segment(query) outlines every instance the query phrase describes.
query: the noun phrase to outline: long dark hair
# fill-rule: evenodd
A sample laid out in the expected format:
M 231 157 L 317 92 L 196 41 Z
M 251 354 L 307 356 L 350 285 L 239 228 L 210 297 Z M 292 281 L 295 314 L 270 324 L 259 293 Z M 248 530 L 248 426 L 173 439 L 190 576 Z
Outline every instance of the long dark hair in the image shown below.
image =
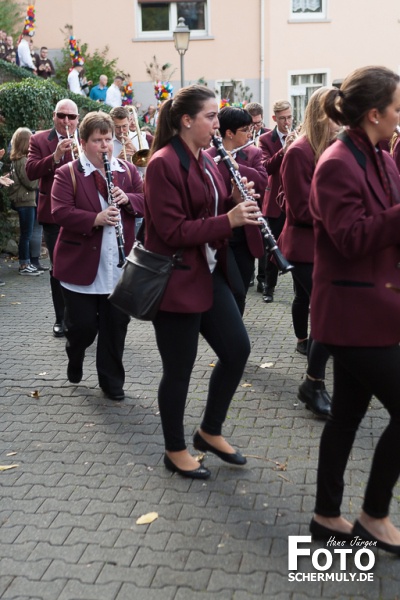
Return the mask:
M 359 126 L 369 110 L 376 108 L 381 114 L 393 100 L 393 95 L 400 80 L 398 75 L 386 67 L 370 66 L 357 69 L 346 77 L 339 90 L 334 88 L 327 95 L 324 104 L 324 109 L 329 118 L 338 124 L 346 125 L 352 128 Z
M 207 87 L 195 84 L 187 87 L 181 88 L 173 99 L 169 99 L 162 104 L 158 118 L 157 127 L 151 150 L 151 155 L 168 144 L 172 137 L 178 133 L 181 127 L 181 118 L 186 114 L 193 118 L 201 111 L 205 102 L 210 99 L 215 97 L 215 93 Z

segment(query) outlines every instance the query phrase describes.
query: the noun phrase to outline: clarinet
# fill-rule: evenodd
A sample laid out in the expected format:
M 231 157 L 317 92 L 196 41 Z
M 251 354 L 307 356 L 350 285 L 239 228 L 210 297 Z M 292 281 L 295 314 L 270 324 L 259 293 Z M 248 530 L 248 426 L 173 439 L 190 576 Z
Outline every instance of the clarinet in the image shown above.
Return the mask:
M 126 262 L 126 258 L 124 248 L 124 242 L 122 222 L 121 217 L 115 225 L 115 230 L 117 241 L 118 247 L 119 261 L 117 267 L 122 268 Z M 112 194 L 114 187 L 112 180 L 112 175 L 110 165 L 108 158 L 107 153 L 103 153 L 103 161 L 107 185 L 108 195 L 108 204 L 118 207 L 114 201 Z
M 284 274 L 290 271 L 294 268 L 282 254 L 278 247 L 275 239 L 272 233 L 267 220 L 262 217 L 261 212 L 257 219 L 261 226 L 261 231 L 267 252 L 273 255 L 279 270 L 279 274 Z M 252 200 L 242 182 L 240 173 L 235 167 L 228 153 L 224 147 L 222 141 L 222 139 L 212 135 L 212 142 L 217 151 L 218 154 L 228 169 L 240 193 L 243 200 Z

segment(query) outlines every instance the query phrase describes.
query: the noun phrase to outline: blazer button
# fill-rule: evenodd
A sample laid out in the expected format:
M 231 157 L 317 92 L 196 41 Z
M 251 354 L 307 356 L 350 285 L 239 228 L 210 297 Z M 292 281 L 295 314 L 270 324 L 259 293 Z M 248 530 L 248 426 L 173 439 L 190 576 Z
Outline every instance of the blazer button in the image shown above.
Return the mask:
M 92 249 L 95 250 L 97 250 L 97 247 L 94 246 Z

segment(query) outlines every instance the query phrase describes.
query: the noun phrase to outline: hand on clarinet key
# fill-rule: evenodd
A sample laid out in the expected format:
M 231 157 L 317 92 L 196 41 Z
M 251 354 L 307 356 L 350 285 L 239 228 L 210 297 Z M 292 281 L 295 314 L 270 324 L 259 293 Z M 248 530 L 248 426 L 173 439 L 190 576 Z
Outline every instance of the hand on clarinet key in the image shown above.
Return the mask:
M 248 182 L 246 177 L 241 177 L 241 181 L 244 187 L 249 198 L 256 200 L 261 196 L 255 193 L 254 184 L 252 181 Z M 232 180 L 233 187 L 232 188 L 232 195 L 234 202 L 238 204 L 238 203 L 242 202 L 243 198 L 240 191 L 236 185 L 234 180 Z
M 109 206 L 104 210 L 97 214 L 94 224 L 94 226 L 114 226 L 118 224 L 120 217 L 120 212 L 118 208 L 113 206 Z
M 119 206 L 126 204 L 130 201 L 129 200 L 126 194 L 119 187 L 115 186 L 112 193 L 113 199 L 115 203 Z
M 259 215 L 259 207 L 256 201 L 250 200 L 245 200 L 237 205 L 227 213 L 231 227 L 232 228 L 239 227 L 245 225 L 260 225 L 257 219 Z

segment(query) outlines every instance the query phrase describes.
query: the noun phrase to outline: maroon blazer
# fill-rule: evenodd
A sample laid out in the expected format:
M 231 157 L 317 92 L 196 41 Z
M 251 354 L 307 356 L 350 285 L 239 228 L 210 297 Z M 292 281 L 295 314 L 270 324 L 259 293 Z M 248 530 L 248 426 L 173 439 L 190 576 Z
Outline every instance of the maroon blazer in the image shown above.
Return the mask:
M 26 170 L 29 180 L 39 179 L 38 214 L 38 221 L 41 223 L 47 223 L 54 224 L 54 219 L 51 213 L 51 190 L 56 170 L 66 164 L 63 158 L 58 165 L 54 165 L 53 156 L 58 144 L 58 137 L 55 129 L 54 129 L 39 132 L 31 136 Z
M 157 253 L 171 256 L 182 249 L 182 264 L 186 269 L 174 269 L 168 283 L 161 305 L 161 310 L 172 312 L 197 313 L 206 311 L 211 307 L 213 299 L 212 278 L 206 258 L 205 247 L 206 242 L 225 251 L 227 237 L 231 237 L 232 231 L 226 211 L 233 207 L 232 199 L 227 196 L 224 183 L 214 162 L 202 151 L 198 161 L 179 136 L 175 136 L 167 145 L 153 155 L 148 164 L 145 181 L 145 213 L 146 231 L 145 244 L 146 248 Z M 218 215 L 215 216 L 215 203 L 214 190 L 204 168 L 211 172 L 218 194 Z
M 385 287 L 388 282 L 400 287 L 400 180 L 395 163 L 386 152 L 382 154 L 391 183 L 393 202 L 392 207 L 384 191 L 375 166 L 369 157 L 359 151 L 346 134 L 341 134 L 338 140 L 326 150 L 318 162 L 313 179 L 310 201 L 310 206 L 314 221 L 316 244 L 311 305 L 312 338 L 324 343 L 345 346 L 388 346 L 400 343 L 400 295 Z
M 281 210 L 276 201 L 280 185 L 280 169 L 284 155 L 283 154 L 282 146 L 279 135 L 277 131 L 277 126 L 273 130 L 260 136 L 259 141 L 259 146 L 262 151 L 263 162 L 268 175 L 268 182 L 263 199 L 262 206 L 262 213 L 267 217 L 278 218 L 281 214 Z
M 53 274 L 56 279 L 69 283 L 79 285 L 90 285 L 94 280 L 97 274 L 99 264 L 103 230 L 101 226 L 94 227 L 94 222 L 97 215 L 102 210 L 95 182 L 94 175 L 85 177 L 80 160 L 74 160 L 73 165 L 76 181 L 76 191 L 72 181 L 70 168 L 67 164 L 56 171 L 51 197 L 52 214 L 55 222 L 61 226 L 54 252 L 54 261 Z M 135 215 L 143 217 L 144 209 L 144 202 L 141 178 L 135 166 L 128 162 L 123 161 L 124 172 L 114 171 L 115 185 L 123 189 L 129 199 L 129 203 L 122 207 L 121 214 L 125 243 L 125 253 L 129 254 L 135 239 Z
M 400 174 L 400 135 L 396 140 L 394 145 L 392 155 L 395 162 L 398 170 Z
M 239 166 L 240 174 L 249 181 L 253 181 L 255 185 L 255 190 L 262 199 L 268 177 L 262 162 L 262 155 L 261 150 L 255 147 L 249 147 L 238 152 L 235 160 Z M 247 244 L 251 254 L 256 258 L 260 258 L 265 254 L 264 245 L 260 229 L 250 225 L 244 226 Z M 227 195 L 231 194 L 231 177 L 230 172 L 223 161 L 219 161 L 218 165 L 218 169 L 224 181 Z M 217 156 L 217 152 L 215 147 L 210 147 L 206 152 L 213 158 Z
M 281 181 L 285 196 L 285 206 L 286 218 L 284 226 L 278 240 L 278 245 L 284 256 L 290 261 L 308 263 L 314 263 L 314 244 L 313 221 L 309 206 L 309 199 L 312 179 L 315 168 L 315 156 L 306 136 L 301 136 L 291 144 L 284 156 L 280 172 Z

